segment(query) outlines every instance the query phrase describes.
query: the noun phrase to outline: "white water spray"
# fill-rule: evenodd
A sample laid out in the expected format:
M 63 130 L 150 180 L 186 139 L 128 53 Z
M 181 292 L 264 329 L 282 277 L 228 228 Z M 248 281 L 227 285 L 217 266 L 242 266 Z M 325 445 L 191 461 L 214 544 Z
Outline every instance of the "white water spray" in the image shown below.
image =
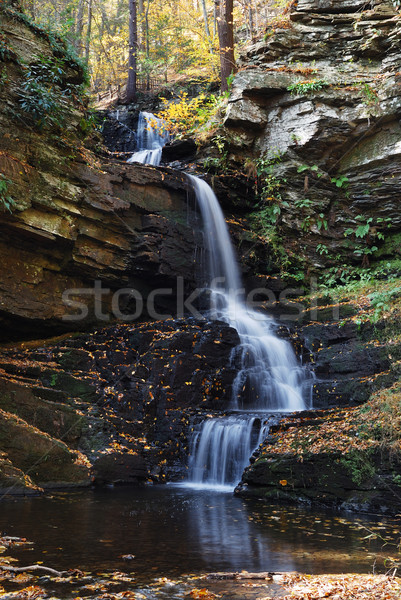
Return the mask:
M 209 257 L 207 274 L 210 287 L 213 313 L 214 318 L 226 322 L 238 332 L 241 343 L 234 356 L 239 364 L 240 368 L 233 387 L 232 409 L 249 409 L 276 412 L 300 411 L 306 408 L 305 403 L 311 380 L 308 372 L 300 366 L 289 342 L 278 337 L 275 333 L 276 325 L 273 319 L 246 306 L 238 267 L 222 210 L 213 191 L 206 182 L 189 175 L 203 219 L 204 227 L 204 238 Z

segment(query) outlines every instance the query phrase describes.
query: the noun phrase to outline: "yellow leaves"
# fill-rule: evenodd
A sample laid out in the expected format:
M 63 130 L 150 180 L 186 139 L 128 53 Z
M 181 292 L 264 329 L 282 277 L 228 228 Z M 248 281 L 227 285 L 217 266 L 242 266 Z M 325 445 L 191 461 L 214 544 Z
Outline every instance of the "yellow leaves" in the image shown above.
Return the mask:
M 317 600 L 323 598 L 330 600 L 344 600 L 348 599 L 367 600 L 399 600 L 401 592 L 401 579 L 385 575 L 336 574 L 322 575 L 302 575 L 295 573 L 289 573 L 275 579 L 275 582 L 285 586 L 290 593 L 289 595 L 281 596 L 276 600 Z
M 8 592 L 6 595 L 8 600 L 34 600 L 38 598 L 42 598 L 47 597 L 47 593 L 43 588 L 36 586 L 30 586 L 14 592 Z
M 158 117 L 162 119 L 166 125 L 166 129 L 171 133 L 175 135 L 192 130 L 203 125 L 211 116 L 216 109 L 216 103 L 213 96 L 207 96 L 203 94 L 189 100 L 187 92 L 182 92 L 179 97 L 177 102 L 171 103 L 167 100 L 163 98 L 163 109 L 158 113 Z
M 20 583 L 25 583 L 32 580 L 34 576 L 33 575 L 29 575 L 25 573 L 19 573 L 13 578 L 13 582 Z
M 196 600 L 213 600 L 221 597 L 221 596 L 212 592 L 211 592 L 205 588 L 200 589 L 198 588 L 193 588 L 186 597 L 186 598 Z

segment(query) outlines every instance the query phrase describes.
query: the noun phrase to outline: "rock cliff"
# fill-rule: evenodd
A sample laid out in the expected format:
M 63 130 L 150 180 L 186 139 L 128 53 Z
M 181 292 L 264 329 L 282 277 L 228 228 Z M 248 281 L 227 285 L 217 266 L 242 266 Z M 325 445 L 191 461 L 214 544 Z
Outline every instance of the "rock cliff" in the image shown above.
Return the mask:
M 287 14 L 267 28 L 264 38 L 248 48 L 240 60 L 240 68 L 234 79 L 223 128 L 218 133 L 225 140 L 224 156 L 207 148 L 205 164 L 218 159 L 250 177 L 258 170 L 263 173 L 264 189 L 258 189 L 259 212 L 256 216 L 258 226 L 264 221 L 266 235 L 282 248 L 282 261 L 292 274 L 307 278 L 311 270 L 332 269 L 333 279 L 339 281 L 342 273 L 350 267 L 366 266 L 380 260 L 400 260 L 400 224 L 398 204 L 401 173 L 400 167 L 401 65 L 400 54 L 401 22 L 391 2 L 382 1 L 350 3 L 346 0 L 301 0 L 291 5 Z
M 399 43 L 401 35 L 400 20 L 387 2 L 353 5 L 347 0 L 298 1 L 286 18 L 247 51 L 234 82 L 221 135 L 222 157 L 217 146 L 197 161 L 205 166 L 224 162 L 228 169 L 211 178 L 224 205 L 237 215 L 229 221 L 250 287 L 273 291 L 275 300 L 261 305 L 297 327 L 299 354 L 316 365 L 315 407 L 353 406 L 367 400 L 371 391 L 392 383 L 398 376 L 399 342 L 394 321 L 388 333 L 385 322 L 356 324 L 366 308 L 356 298 L 339 303 L 337 316 L 333 316 L 334 300 L 321 297 L 321 305 L 307 307 L 296 302 L 301 290 L 286 292 L 287 280 L 275 277 L 281 270 L 291 282 L 308 282 L 313 271 L 325 276 L 328 285 L 345 280 L 351 270 L 382 262 L 382 275 L 398 275 L 401 225 L 398 212 L 401 101 Z M 0 196 L 1 220 L 0 265 L 1 339 L 30 339 L 104 324 L 120 313 L 136 313 L 139 300 L 151 300 L 152 312 L 175 313 L 178 275 L 186 293 L 196 286 L 195 250 L 199 242 L 197 218 L 184 174 L 168 168 L 149 168 L 106 159 L 88 149 L 85 134 L 90 122 L 81 93 L 82 69 L 58 39 L 34 25 L 10 5 L 1 9 L 0 62 Z M 94 332 L 21 347 L 3 346 L 0 362 L 0 488 L 25 493 L 57 485 L 88 485 L 92 482 L 134 483 L 182 475 L 189 426 L 200 410 L 224 409 L 234 374 L 228 358 L 239 337 L 227 325 L 191 319 L 118 325 Z M 365 508 L 390 504 L 399 481 L 399 448 L 388 443 L 380 466 L 380 435 L 361 449 L 350 444 L 348 456 L 340 457 L 339 448 L 316 444 L 321 429 L 330 438 L 330 420 L 345 428 L 352 421 L 349 438 L 367 434 L 362 409 L 355 407 L 307 415 L 299 434 L 287 435 L 300 421 L 290 419 L 274 432 L 246 473 L 239 493 Z M 249 210 L 258 235 L 244 229 L 242 218 Z M 334 487 L 319 475 L 334 468 L 337 480 Z M 304 452 L 305 439 L 316 441 L 313 452 Z M 52 105 L 45 89 L 50 82 L 57 106 Z M 229 168 L 241 170 L 242 176 L 232 178 Z M 377 405 L 367 407 L 375 420 Z M 40 113 L 38 99 L 48 107 Z M 367 467 L 356 473 L 367 456 Z M 39 78 L 39 90 L 31 84 Z
M 82 71 L 61 41 L 31 23 L 17 11 L 3 6 L 1 13 L 0 66 L 2 81 L 0 88 L 0 173 L 2 184 L 0 199 L 1 218 L 0 275 L 1 338 L 21 339 L 84 327 L 95 321 L 93 287 L 96 280 L 110 292 L 102 295 L 104 319 L 109 319 L 112 312 L 110 305 L 114 290 L 132 287 L 145 298 L 153 288 L 176 287 L 176 276 L 184 278 L 186 289 L 194 286 L 194 249 L 196 245 L 192 226 L 188 225 L 187 183 L 184 175 L 168 169 L 155 169 L 99 159 L 84 145 L 84 133 L 91 123 L 83 100 L 77 99 L 83 79 Z M 88 316 L 75 321 L 64 317 L 74 312 L 62 292 L 82 289 L 74 296 L 88 305 Z M 46 104 L 42 115 L 37 111 L 38 104 L 53 101 L 57 104 Z M 62 69 L 62 79 L 54 75 L 56 65 Z M 51 85 L 51 96 L 46 96 L 46 85 Z M 44 81 L 39 90 L 35 87 L 37 81 Z

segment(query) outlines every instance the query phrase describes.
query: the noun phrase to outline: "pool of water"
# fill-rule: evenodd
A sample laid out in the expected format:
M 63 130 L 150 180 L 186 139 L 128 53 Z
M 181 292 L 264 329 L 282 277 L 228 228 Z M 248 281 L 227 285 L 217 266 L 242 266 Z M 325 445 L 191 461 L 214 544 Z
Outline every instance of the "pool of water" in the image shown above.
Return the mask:
M 311 511 L 294 507 L 272 505 L 238 498 L 229 493 L 205 492 L 170 486 L 140 488 L 121 488 L 58 493 L 49 496 L 24 499 L 3 499 L 0 504 L 0 531 L 4 534 L 25 537 L 34 543 L 33 548 L 13 549 L 12 554 L 24 565 L 39 561 L 58 570 L 77 568 L 97 573 L 111 569 L 135 573 L 136 580 L 145 583 L 160 577 L 178 577 L 182 575 L 221 571 L 284 571 L 295 570 L 312 573 L 331 572 L 370 572 L 377 557 L 377 565 L 390 553 L 389 547 L 383 550 L 382 543 L 367 538 L 369 529 L 396 538 L 399 533 L 396 521 L 391 519 L 383 521 L 339 513 Z M 134 555 L 129 561 L 123 555 Z

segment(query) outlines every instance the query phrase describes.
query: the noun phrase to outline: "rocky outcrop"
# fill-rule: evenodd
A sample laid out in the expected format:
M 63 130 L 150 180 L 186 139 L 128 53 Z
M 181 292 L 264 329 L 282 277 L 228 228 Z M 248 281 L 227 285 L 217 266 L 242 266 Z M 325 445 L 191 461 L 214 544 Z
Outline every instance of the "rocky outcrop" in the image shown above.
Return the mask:
M 399 243 L 398 192 L 401 184 L 400 147 L 401 86 L 399 44 L 401 33 L 400 19 L 390 2 L 357 3 L 351 6 L 346 0 L 327 2 L 301 0 L 291 10 L 287 19 L 267 30 L 264 39 L 251 46 L 242 57 L 239 71 L 234 80 L 221 136 L 226 138 L 226 163 L 250 166 L 262 156 L 264 161 L 266 188 L 260 208 L 260 219 L 268 224 L 275 220 L 274 232 L 286 255 L 302 274 L 311 269 L 334 267 L 345 263 L 358 266 L 380 259 L 395 259 L 401 251 Z
M 2 6 L 2 30 L 0 58 L 4 81 L 0 87 L 0 177 L 4 184 L 0 191 L 0 339 L 31 339 L 84 328 L 96 323 L 103 326 L 113 320 L 136 320 L 150 316 L 184 314 L 180 308 L 198 283 L 197 248 L 202 242 L 196 206 L 190 195 L 186 174 L 167 168 L 153 168 L 105 158 L 106 152 L 95 155 L 90 149 L 100 144 L 100 138 L 86 139 L 84 133 L 91 128 L 83 101 L 76 100 L 83 77 L 81 68 L 61 42 L 30 22 L 15 10 Z M 49 106 L 42 116 L 37 112 L 38 92 L 29 86 L 32 77 L 45 82 L 40 91 Z M 129 111 L 123 110 L 119 116 L 123 128 L 132 125 Z M 243 225 L 238 225 L 237 238 L 244 241 L 245 254 L 248 246 Z M 54 65 L 62 66 L 62 77 L 55 79 Z M 51 98 L 46 97 L 47 84 L 52 86 Z
M 372 392 L 386 382 L 385 374 L 390 379 L 396 377 L 396 373 L 390 375 L 392 362 L 391 353 L 387 346 L 386 340 L 372 342 L 372 326 L 368 324 L 359 328 L 352 320 L 343 322 L 312 322 L 302 328 L 299 333 L 303 342 L 310 351 L 310 357 L 313 362 L 313 370 L 316 377 L 313 393 L 313 405 L 317 408 L 323 408 L 356 404 L 361 404 L 367 400 Z
M 319 505 L 363 512 L 396 514 L 400 511 L 401 461 L 400 448 L 395 439 L 386 438 L 386 421 L 390 417 L 388 407 L 369 402 L 362 408 L 336 409 L 303 413 L 286 418 L 277 426 L 272 428 L 268 437 L 252 459 L 252 463 L 245 471 L 236 492 L 240 496 L 262 498 L 269 501 Z M 392 393 L 399 394 L 398 388 Z
M 341 508 L 363 512 L 396 514 L 400 511 L 401 455 L 400 436 L 400 368 L 401 346 L 399 305 L 394 307 L 391 314 L 385 314 L 373 324 L 373 311 L 361 294 L 352 299 L 335 305 L 330 298 L 322 299 L 314 309 L 313 320 L 305 323 L 298 332 L 307 348 L 316 378 L 313 396 L 315 410 L 288 416 L 271 429 L 267 438 L 252 458 L 236 491 L 240 496 L 262 498 L 266 500 Z M 303 314 L 303 318 L 311 317 L 310 309 Z
M 226 409 L 235 372 L 230 363 L 231 350 L 239 341 L 237 332 L 223 323 L 189 319 L 110 327 L 91 334 L 81 334 L 45 344 L 32 343 L 32 348 L 2 350 L 0 361 L 0 490 L 9 493 L 33 493 L 45 488 L 111 483 L 142 483 L 148 480 L 161 482 L 184 475 L 188 444 L 187 439 L 191 419 L 201 410 Z
M 156 311 L 163 312 L 176 306 L 177 277 L 182 277 L 184 291 L 195 286 L 194 259 L 196 236 L 191 216 L 196 211 L 187 204 L 188 185 L 184 175 L 169 169 L 157 169 L 97 158 L 84 144 L 84 132 L 90 125 L 83 106 L 76 98 L 83 73 L 63 46 L 16 11 L 2 6 L 1 63 L 4 81 L 0 87 L 0 170 L 3 186 L 0 196 L 1 219 L 0 268 L 0 306 L 1 338 L 27 338 L 86 327 L 92 322 L 106 322 L 117 315 L 111 304 L 115 291 L 123 289 L 114 300 L 118 312 L 129 312 L 129 288 L 146 303 L 149 292 L 158 288 L 173 288 L 164 295 L 159 295 L 155 300 Z M 41 117 L 36 111 L 36 88 L 32 91 L 29 77 L 52 82 L 52 101 L 60 103 L 54 107 L 52 103 Z M 62 79 L 54 79 L 54 64 L 63 66 Z M 96 301 L 94 288 L 97 284 L 103 288 Z M 80 312 L 75 301 L 88 306 Z M 39 89 L 46 101 L 46 85 Z

